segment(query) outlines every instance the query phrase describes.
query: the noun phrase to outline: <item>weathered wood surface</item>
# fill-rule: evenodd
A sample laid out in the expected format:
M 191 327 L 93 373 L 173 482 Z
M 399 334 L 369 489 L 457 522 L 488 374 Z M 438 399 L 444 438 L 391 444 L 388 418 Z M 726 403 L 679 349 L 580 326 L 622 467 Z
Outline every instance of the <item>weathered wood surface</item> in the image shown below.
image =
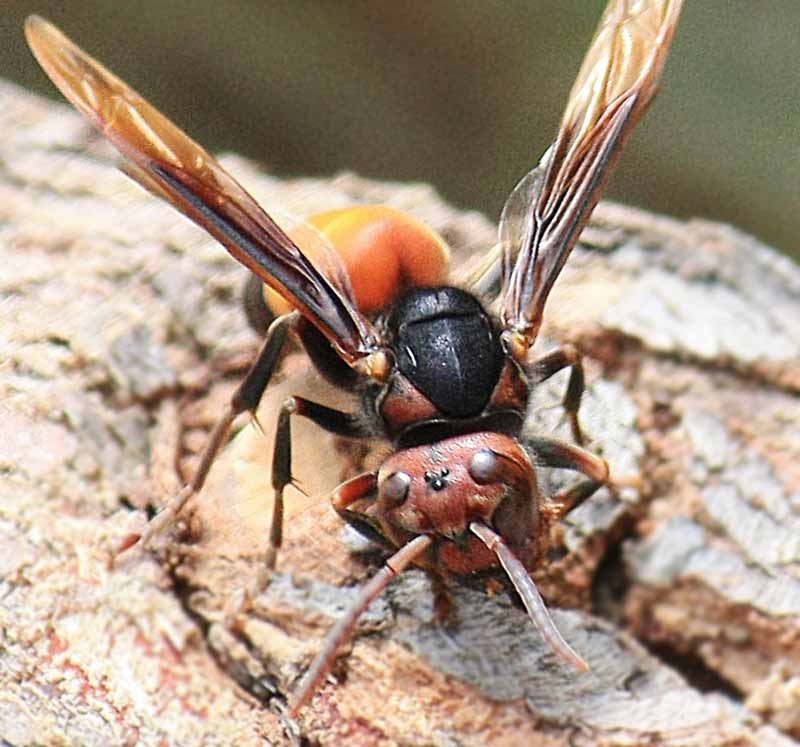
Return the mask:
M 179 537 L 184 543 L 109 570 L 109 547 L 145 521 L 142 506 L 159 503 L 177 486 L 176 465 L 185 466 L 258 340 L 247 330 L 237 301 L 244 273 L 219 247 L 115 171 L 110 153 L 69 111 L 4 84 L 0 88 L 0 738 L 9 744 L 285 744 L 300 734 L 312 744 L 391 745 L 800 745 L 800 269 L 735 229 L 700 221 L 685 223 L 602 204 L 558 285 L 548 316 L 548 338 L 575 341 L 588 355 L 589 389 L 582 418 L 593 441 L 620 474 L 642 472 L 642 494 L 599 495 L 571 517 L 539 579 L 565 635 L 591 664 L 591 673 L 577 677 L 552 660 L 520 612 L 503 598 L 456 589 L 458 624 L 444 630 L 433 621 L 429 588 L 423 574 L 408 572 L 366 615 L 351 652 L 296 725 L 283 724 L 280 705 L 356 587 L 374 569 L 375 556 L 358 550 L 320 494 L 339 477 L 335 443 L 298 426 L 299 479 L 310 499 L 293 492 L 286 544 L 275 580 L 233 634 L 221 624 L 224 610 L 250 582 L 257 567 L 269 500 L 269 434 L 276 401 L 305 387 L 326 396 L 297 355 L 259 415 L 265 433 L 245 425 L 225 454 Z M 383 201 L 412 211 L 446 234 L 462 258 L 490 246 L 494 228 L 478 214 L 456 211 L 425 186 L 372 183 L 347 175 L 329 180 L 277 181 L 235 157 L 224 163 L 267 205 L 300 215 L 357 201 Z M 559 382 L 543 391 L 531 415 L 530 429 L 559 428 Z

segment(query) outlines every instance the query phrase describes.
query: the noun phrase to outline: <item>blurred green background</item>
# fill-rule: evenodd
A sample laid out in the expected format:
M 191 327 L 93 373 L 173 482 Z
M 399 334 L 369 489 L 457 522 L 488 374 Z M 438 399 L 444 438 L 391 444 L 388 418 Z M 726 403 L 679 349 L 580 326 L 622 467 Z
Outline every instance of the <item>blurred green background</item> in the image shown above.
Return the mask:
M 375 178 L 428 181 L 459 206 L 479 209 L 496 218 L 511 187 L 530 168 L 553 137 L 566 97 L 605 0 L 414 0 L 402 2 L 335 0 L 194 2 L 149 0 L 58 2 L 54 0 L 9 0 L 3 7 L 1 75 L 49 95 L 56 95 L 25 49 L 21 28 L 24 17 L 34 11 L 50 18 L 212 150 L 234 150 L 257 159 L 279 174 L 316 175 L 350 169 Z M 617 200 L 680 216 L 701 216 L 731 222 L 800 259 L 800 0 L 687 0 L 660 97 L 630 144 L 607 193 Z

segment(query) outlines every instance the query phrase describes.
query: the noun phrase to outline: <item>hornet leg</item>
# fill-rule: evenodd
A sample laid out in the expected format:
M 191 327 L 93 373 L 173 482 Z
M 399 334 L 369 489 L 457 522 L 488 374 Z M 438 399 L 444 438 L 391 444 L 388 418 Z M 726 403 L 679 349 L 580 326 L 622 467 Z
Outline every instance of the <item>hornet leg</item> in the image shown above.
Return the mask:
M 589 498 L 598 489 L 604 485 L 611 485 L 609 466 L 606 460 L 581 447 L 556 439 L 545 437 L 534 437 L 526 440 L 526 445 L 532 453 L 536 463 L 549 467 L 566 469 L 576 471 L 590 479 L 581 482 L 569 489 L 551 497 L 545 506 L 539 508 L 548 511 L 554 521 L 559 519 Z
M 533 367 L 533 383 L 541 383 L 567 367 L 571 368 L 567 388 L 562 403 L 570 422 L 573 438 L 579 445 L 584 445 L 584 438 L 578 417 L 581 400 L 585 387 L 584 371 L 581 357 L 575 346 L 567 344 L 556 349 L 534 362 Z
M 201 490 L 217 455 L 226 442 L 234 420 L 244 412 L 255 413 L 262 395 L 279 363 L 289 329 L 296 319 L 296 314 L 289 314 L 278 318 L 271 324 L 266 338 L 257 357 L 232 397 L 225 411 L 215 425 L 204 446 L 198 467 L 187 484 L 164 507 L 149 523 L 141 535 L 133 535 L 125 539 L 117 551 L 117 555 L 138 543 L 143 548 L 147 548 L 155 537 L 171 525 L 187 502 Z
M 294 414 L 308 418 L 328 432 L 351 438 L 365 438 L 371 433 L 357 416 L 339 411 L 297 396 L 292 396 L 285 401 L 279 414 L 274 446 L 272 468 L 272 484 L 275 495 L 271 528 L 265 562 L 267 570 L 274 569 L 278 550 L 282 544 L 283 522 L 283 495 L 285 487 L 293 481 L 291 466 L 292 459 L 291 444 L 291 419 Z
M 291 420 L 293 415 L 300 415 L 308 418 L 328 432 L 352 438 L 364 437 L 371 434 L 356 416 L 333 409 L 298 396 L 290 396 L 283 404 L 279 414 L 273 451 L 272 470 L 272 485 L 274 493 L 273 511 L 268 542 L 264 560 L 251 586 L 229 604 L 225 612 L 226 627 L 235 628 L 235 616 L 246 610 L 254 599 L 266 589 L 275 566 L 278 552 L 282 544 L 284 516 L 284 489 L 293 482 L 292 471 Z M 344 516 L 337 503 L 336 496 L 340 494 L 352 501 L 373 489 L 377 481 L 376 474 L 368 473 L 351 479 L 339 487 L 334 493 L 334 508 Z

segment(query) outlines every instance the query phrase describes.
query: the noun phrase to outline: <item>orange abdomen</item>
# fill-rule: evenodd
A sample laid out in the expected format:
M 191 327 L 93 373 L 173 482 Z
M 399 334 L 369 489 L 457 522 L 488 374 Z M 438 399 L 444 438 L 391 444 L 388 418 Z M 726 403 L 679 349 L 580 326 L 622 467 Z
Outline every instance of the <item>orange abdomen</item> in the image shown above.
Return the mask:
M 389 306 L 409 287 L 441 285 L 446 282 L 449 266 L 449 249 L 440 235 L 420 221 L 399 210 L 381 205 L 364 205 L 326 211 L 312 216 L 307 222 L 327 240 L 341 260 L 349 276 L 357 306 L 364 314 L 371 315 Z M 302 230 L 289 232 L 303 251 L 324 270 L 324 257 L 317 256 L 324 252 L 314 244 L 304 246 Z M 290 307 L 277 293 L 265 287 L 265 300 L 276 315 L 288 311 Z

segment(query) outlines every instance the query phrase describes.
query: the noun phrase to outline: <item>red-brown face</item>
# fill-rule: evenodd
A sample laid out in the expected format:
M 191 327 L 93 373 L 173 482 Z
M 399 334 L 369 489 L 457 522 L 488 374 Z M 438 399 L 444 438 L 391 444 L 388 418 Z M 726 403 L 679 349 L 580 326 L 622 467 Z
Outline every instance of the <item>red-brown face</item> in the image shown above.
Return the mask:
M 536 525 L 536 484 L 532 466 L 522 447 L 513 438 L 494 432 L 481 432 L 463 435 L 397 452 L 385 461 L 378 474 L 378 498 L 375 514 L 388 538 L 399 544 L 418 534 L 429 534 L 444 541 L 437 543 L 438 562 L 451 572 L 465 574 L 496 565 L 496 559 L 469 530 L 469 522 L 478 521 L 494 527 L 514 545 L 534 537 Z

